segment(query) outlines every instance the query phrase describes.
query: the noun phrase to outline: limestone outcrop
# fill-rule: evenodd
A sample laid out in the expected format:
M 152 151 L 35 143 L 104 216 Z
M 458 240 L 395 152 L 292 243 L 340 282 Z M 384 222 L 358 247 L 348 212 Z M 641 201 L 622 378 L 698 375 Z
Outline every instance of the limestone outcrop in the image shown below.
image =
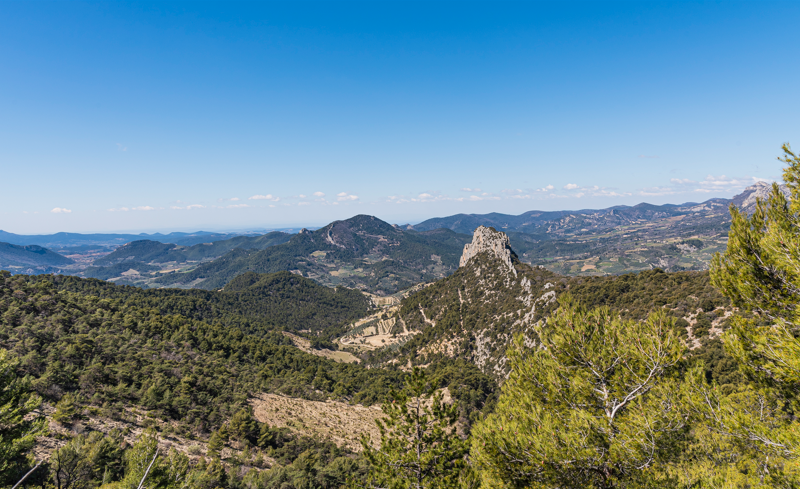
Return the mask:
M 472 243 L 465 244 L 459 266 L 462 267 L 468 263 L 470 259 L 483 252 L 487 252 L 500 260 L 516 275 L 516 270 L 512 263 L 512 258 L 513 252 L 510 246 L 510 242 L 508 237 L 505 233 L 497 231 L 488 227 L 480 226 L 474 231 Z

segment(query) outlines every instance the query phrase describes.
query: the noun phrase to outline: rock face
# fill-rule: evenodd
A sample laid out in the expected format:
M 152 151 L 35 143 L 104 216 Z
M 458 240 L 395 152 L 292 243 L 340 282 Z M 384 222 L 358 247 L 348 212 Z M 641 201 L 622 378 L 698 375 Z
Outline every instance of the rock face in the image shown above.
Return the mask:
M 732 199 L 732 203 L 747 214 L 751 214 L 755 211 L 757 199 L 767 200 L 772 191 L 772 184 L 760 181 L 751 186 L 747 187 L 743 192 Z M 780 189 L 787 198 L 791 196 L 788 188 L 785 184 L 780 184 Z
M 510 246 L 509 238 L 506 234 L 484 226 L 479 226 L 474 232 L 472 242 L 465 245 L 459 266 L 462 267 L 466 265 L 470 259 L 483 252 L 486 252 L 502 261 L 516 276 L 516 272 L 511 259 L 514 254 Z

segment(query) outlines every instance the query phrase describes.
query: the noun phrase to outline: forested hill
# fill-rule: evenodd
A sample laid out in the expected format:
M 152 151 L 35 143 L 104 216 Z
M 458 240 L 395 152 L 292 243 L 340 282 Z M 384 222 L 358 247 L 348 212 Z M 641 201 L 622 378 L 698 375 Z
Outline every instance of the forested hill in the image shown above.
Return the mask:
M 255 392 L 278 392 L 315 399 L 331 396 L 370 404 L 381 398 L 390 386 L 397 385 L 401 374 L 365 369 L 356 365 L 337 363 L 297 350 L 281 334 L 247 335 L 235 326 L 158 312 L 178 307 L 169 306 L 170 297 L 144 296 L 111 285 L 100 298 L 94 292 L 102 292 L 100 282 L 60 276 L 14 276 L 0 271 L 0 348 L 8 349 L 22 361 L 22 370 L 34 378 L 34 388 L 47 399 L 59 399 L 66 392 L 78 393 L 80 402 L 119 410 L 126 403 L 140 404 L 160 415 L 180 421 L 181 431 L 202 433 L 228 419 Z
M 263 273 L 291 270 L 326 285 L 342 285 L 381 294 L 391 294 L 423 281 L 430 281 L 445 277 L 456 269 L 464 245 L 471 237 L 446 230 L 419 232 L 404 231 L 372 216 L 359 215 L 347 220 L 334 222 L 316 231 L 304 230 L 293 236 L 287 243 L 270 247 L 260 251 L 246 250 L 235 250 L 190 272 L 166 274 L 155 282 L 164 285 L 189 285 L 205 289 L 219 289 L 236 276 L 249 271 Z
M 59 267 L 74 264 L 73 260 L 54 252 L 40 246 L 34 245 L 21 246 L 3 242 L 0 242 L 0 269 L 7 269 L 12 270 L 16 273 L 50 273 L 58 270 Z
M 369 369 L 356 364 L 340 363 L 300 351 L 280 332 L 283 325 L 296 328 L 306 323 L 302 317 L 317 300 L 318 311 L 340 309 L 340 319 L 354 313 L 365 304 L 349 304 L 335 293 L 326 296 L 322 287 L 306 279 L 279 274 L 272 276 L 246 276 L 231 285 L 236 291 L 226 295 L 200 291 L 171 295 L 172 291 L 146 291 L 132 287 L 122 287 L 100 281 L 53 275 L 25 276 L 0 272 L 0 348 L 9 350 L 20 362 L 20 369 L 33 378 L 33 388 L 52 404 L 68 393 L 74 395 L 77 403 L 116 420 L 125 406 L 134 405 L 148 411 L 151 418 L 173 420 L 177 434 L 207 439 L 211 429 L 215 429 L 248 404 L 246 400 L 263 391 L 314 400 L 335 399 L 368 405 L 384 400 L 390 389 L 400 387 L 404 374 L 396 369 Z M 469 412 L 480 408 L 493 394 L 495 385 L 473 367 L 456 361 L 431 367 L 432 378 L 452 392 Z M 273 325 L 255 335 L 243 333 L 248 319 L 259 316 Z
M 235 327 L 248 334 L 264 337 L 275 331 L 287 331 L 300 334 L 307 331 L 311 341 L 316 340 L 317 333 L 324 330 L 338 330 L 346 323 L 365 316 L 371 306 L 368 298 L 358 291 L 341 287 L 335 289 L 322 286 L 311 280 L 288 272 L 279 272 L 272 274 L 257 274 L 250 272 L 237 277 L 222 291 L 210 291 L 194 289 L 142 289 L 130 286 L 119 286 L 109 282 L 71 277 L 60 277 L 51 280 L 59 290 L 95 296 L 104 299 L 113 299 L 127 305 L 152 309 L 163 315 L 180 315 L 191 319 L 228 327 Z

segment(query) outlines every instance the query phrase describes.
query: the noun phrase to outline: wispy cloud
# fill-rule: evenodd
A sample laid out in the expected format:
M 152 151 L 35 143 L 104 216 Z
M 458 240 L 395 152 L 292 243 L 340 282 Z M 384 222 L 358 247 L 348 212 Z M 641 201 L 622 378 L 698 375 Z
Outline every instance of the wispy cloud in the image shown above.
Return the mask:
M 73 211 L 72 210 L 64 208 L 56 207 L 49 212 L 54 213 L 60 214 L 63 213 L 70 213 Z
M 727 194 L 739 192 L 745 188 L 759 181 L 771 181 L 768 179 L 750 176 L 742 177 L 728 177 L 724 175 L 717 176 L 709 175 L 705 179 L 698 181 L 688 179 L 672 178 L 668 186 L 649 187 L 638 190 L 638 194 L 644 196 L 661 196 L 688 193 L 703 193 L 707 194 L 712 193 Z
M 349 194 L 346 192 L 342 192 L 338 194 L 337 195 L 337 200 L 340 201 L 354 201 L 359 199 L 358 195 Z
M 313 193 L 313 195 L 316 197 L 321 198 L 325 196 L 325 193 L 321 192 L 322 191 L 318 191 Z
M 228 205 L 226 208 L 230 209 L 241 208 L 246 208 L 251 207 L 247 204 L 230 204 L 232 205 Z
M 273 201 L 275 202 L 280 201 L 280 198 L 271 194 L 268 194 L 264 195 L 255 195 L 250 197 L 249 200 L 264 200 Z
M 184 207 L 178 206 L 171 206 L 172 211 L 173 210 L 185 210 L 200 209 L 205 208 L 205 206 L 200 204 L 191 204 L 193 205 L 188 205 Z
M 124 146 L 124 145 L 120 143 L 116 143 L 117 146 L 119 151 L 125 152 L 128 150 L 127 146 Z
M 574 190 L 579 188 L 579 185 L 570 183 L 571 184 L 564 185 L 564 187 L 563 188 L 567 190 Z
M 481 192 L 481 189 L 477 188 L 461 188 L 460 190 L 463 192 Z

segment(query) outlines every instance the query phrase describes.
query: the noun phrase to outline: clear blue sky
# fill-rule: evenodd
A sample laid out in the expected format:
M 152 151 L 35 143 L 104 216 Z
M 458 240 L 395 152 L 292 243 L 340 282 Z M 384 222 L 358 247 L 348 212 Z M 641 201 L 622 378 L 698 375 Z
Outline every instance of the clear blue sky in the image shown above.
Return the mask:
M 0 2 L 0 229 L 18 233 L 240 229 L 322 224 L 364 212 L 398 224 L 453 214 L 606 207 L 619 204 L 682 202 L 732 196 L 757 179 L 780 178 L 779 149 L 785 141 L 800 147 L 800 39 L 797 35 L 800 2 L 460 2 L 157 2 Z

